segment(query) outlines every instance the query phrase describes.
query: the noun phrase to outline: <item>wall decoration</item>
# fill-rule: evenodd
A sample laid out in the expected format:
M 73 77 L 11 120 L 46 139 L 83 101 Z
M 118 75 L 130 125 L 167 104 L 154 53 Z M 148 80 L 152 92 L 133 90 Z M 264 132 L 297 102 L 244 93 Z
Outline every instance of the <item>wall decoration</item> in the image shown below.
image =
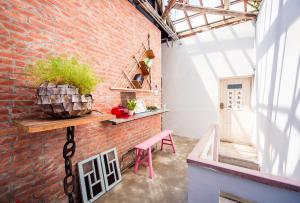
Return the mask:
M 141 43 L 141 45 L 136 53 L 129 59 L 128 63 L 124 69 L 121 73 L 119 77 L 111 88 L 111 90 L 123 91 L 130 92 L 147 92 L 152 93 L 152 77 L 153 61 L 155 57 L 154 53 L 150 45 L 150 37 L 149 33 L 147 39 Z
M 106 192 L 101 163 L 99 155 L 96 155 L 78 163 L 78 167 L 80 179 L 80 184 L 82 196 L 82 201 L 85 203 L 94 201 L 104 194 Z
M 82 201 L 85 203 L 89 203 L 93 202 L 121 181 L 121 176 L 118 159 L 117 155 L 116 148 L 114 148 L 97 155 L 96 155 L 78 163 L 79 176 L 80 180 L 80 185 L 82 197 Z
M 103 172 L 103 176 L 105 180 L 105 184 L 107 192 L 109 190 L 121 181 L 121 175 L 120 171 L 118 158 L 116 150 L 116 148 L 114 148 L 102 153 L 101 152 L 101 157 Z

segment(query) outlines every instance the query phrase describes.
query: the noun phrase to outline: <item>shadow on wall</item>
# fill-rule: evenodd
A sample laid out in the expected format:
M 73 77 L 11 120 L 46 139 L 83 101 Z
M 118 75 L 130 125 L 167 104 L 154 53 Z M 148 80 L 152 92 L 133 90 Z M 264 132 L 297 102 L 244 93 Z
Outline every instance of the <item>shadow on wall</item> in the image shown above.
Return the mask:
M 174 129 L 176 134 L 184 136 L 195 137 L 199 137 L 203 134 L 210 124 L 218 122 L 219 97 L 219 79 L 226 77 L 252 75 L 255 67 L 254 40 L 254 22 L 247 22 L 237 25 L 223 28 L 206 32 L 187 38 L 181 39 L 181 44 L 174 47 L 169 47 L 165 44 L 163 45 L 162 58 L 163 64 L 162 68 L 163 86 L 163 103 L 166 103 L 171 112 L 164 115 L 163 122 L 164 128 L 170 128 Z
M 256 44 L 257 48 L 257 66 L 255 83 L 256 95 L 256 117 L 257 121 L 256 136 L 256 142 L 262 157 L 262 171 L 269 172 L 278 175 L 287 176 L 300 181 L 300 109 L 299 105 L 300 99 L 300 84 L 299 80 L 300 68 L 300 53 L 298 37 L 300 30 L 300 16 L 299 12 L 300 6 L 299 2 L 293 0 L 279 1 L 281 0 L 273 1 L 264 1 L 257 23 L 257 40 Z

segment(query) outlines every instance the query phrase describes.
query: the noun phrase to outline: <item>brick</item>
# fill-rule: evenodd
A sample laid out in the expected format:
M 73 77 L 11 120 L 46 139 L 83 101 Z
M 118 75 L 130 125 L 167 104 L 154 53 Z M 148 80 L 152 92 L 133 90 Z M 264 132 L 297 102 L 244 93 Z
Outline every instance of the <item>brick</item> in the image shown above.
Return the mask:
M 25 31 L 25 30 L 13 24 L 9 23 L 3 23 L 4 27 L 7 29 L 12 31 L 24 33 Z
M 7 86 L 12 86 L 13 84 L 13 80 L 7 79 L 0 79 L 0 86 L 4 85 Z
M 13 63 L 14 62 L 10 59 L 2 58 L 0 58 L 0 64 L 3 65 L 4 64 L 5 65 L 9 65 Z
M 111 108 L 121 103 L 119 92 L 110 91 L 109 87 L 115 82 L 135 51 L 146 38 L 149 31 L 151 35 L 151 46 L 158 55 L 154 62 L 153 78 L 160 87 L 160 32 L 126 0 L 113 1 L 105 0 L 95 2 L 91 1 L 27 0 L 11 0 L 3 6 L 6 10 L 0 13 L 0 21 L 5 23 L 5 29 L 0 31 L 0 118 L 5 120 L 0 120 L 0 159 L 3 167 L 0 167 L 0 182 L 6 182 L 5 186 L 0 184 L 0 202 L 7 201 L 7 197 L 18 199 L 22 202 L 67 202 L 62 185 L 62 179 L 64 175 L 64 161 L 62 157 L 62 148 L 66 140 L 66 130 L 64 129 L 29 134 L 17 129 L 12 120 L 45 116 L 35 102 L 36 89 L 31 86 L 31 77 L 25 76 L 24 71 L 29 64 L 33 64 L 35 60 L 46 57 L 50 54 L 77 54 L 84 61 L 92 65 L 98 75 L 105 78 L 105 82 L 97 87 L 97 91 L 92 95 L 95 100 L 94 107 L 103 112 L 110 112 Z M 77 145 L 76 152 L 72 160 L 74 167 L 77 162 L 113 147 L 117 148 L 119 156 L 138 143 L 146 139 L 159 131 L 161 127 L 161 116 L 155 116 L 116 126 L 108 124 L 94 123 L 77 127 L 75 138 Z M 154 97 L 148 94 L 138 93 L 136 98 L 143 98 L 147 104 L 160 104 L 160 97 Z M 80 197 L 78 189 L 75 196 Z M 6 179 L 1 179 L 3 173 Z
M 31 101 L 14 101 L 14 106 L 19 107 L 17 106 L 22 107 L 31 106 L 35 104 L 35 101 L 33 100 L 29 100 Z

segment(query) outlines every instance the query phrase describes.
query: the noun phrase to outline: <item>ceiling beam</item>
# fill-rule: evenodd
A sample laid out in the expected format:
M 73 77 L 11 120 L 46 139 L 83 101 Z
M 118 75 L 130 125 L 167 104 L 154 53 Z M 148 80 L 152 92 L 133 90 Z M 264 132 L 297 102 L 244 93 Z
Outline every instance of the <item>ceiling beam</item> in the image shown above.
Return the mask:
M 244 0 L 244 12 L 247 12 L 247 6 L 248 0 Z
M 196 34 L 197 33 L 198 33 L 214 29 L 230 25 L 240 23 L 240 22 L 249 20 L 251 19 L 246 19 L 246 20 L 240 17 L 233 17 L 231 18 L 211 23 L 207 25 L 203 25 L 193 29 L 192 31 L 189 30 L 178 33 L 178 37 L 181 38 L 191 36 Z
M 247 19 L 254 19 L 258 16 L 256 14 L 250 13 L 246 13 L 237 11 L 233 11 L 224 9 L 220 9 L 208 7 L 199 6 L 195 6 L 179 3 L 175 3 L 173 8 L 179 10 L 185 10 L 194 12 L 198 12 L 204 14 L 209 14 L 225 16 L 240 17 Z
M 248 1 L 247 4 L 253 8 L 255 9 L 255 6 Z
M 163 12 L 163 13 L 161 17 L 165 20 L 168 15 L 175 4 L 176 2 L 176 0 L 169 0 L 169 2 L 164 11 Z
M 185 20 L 185 18 L 180 18 L 178 19 L 173 21 L 174 25 L 175 24 L 179 23 Z M 200 13 L 196 13 L 189 16 L 190 19 L 204 14 Z M 237 0 L 230 2 L 230 5 L 234 5 L 241 2 L 243 0 Z M 220 9 L 224 8 L 224 4 L 223 6 L 221 5 L 217 7 L 214 8 L 222 8 Z M 222 0 L 220 1 L 224 2 Z M 225 18 L 223 15 L 224 19 L 225 19 Z
M 156 3 L 160 12 L 162 13 L 163 10 L 162 5 L 163 7 L 162 1 L 163 0 L 155 0 Z
M 208 22 L 206 14 L 204 14 L 203 17 L 206 25 L 208 25 Z M 200 6 L 203 6 L 203 2 L 204 1 L 200 0 L 199 1 Z
M 221 4 L 221 7 L 224 8 L 224 5 L 223 0 L 220 0 Z M 225 20 L 225 16 L 223 16 L 223 20 Z
M 170 37 L 175 41 L 179 39 L 176 32 L 173 31 L 166 23 L 161 17 L 147 0 L 137 0 L 140 4 L 143 9 L 150 15 L 151 15 L 156 22 L 168 33 L 169 37 Z
M 184 10 L 184 12 L 185 18 L 188 24 L 190 30 L 192 30 L 192 26 L 188 15 L 186 10 Z M 182 2 L 186 4 L 187 4 L 187 0 L 183 0 Z
M 230 2 L 230 0 L 224 0 L 224 8 L 225 10 L 229 10 Z

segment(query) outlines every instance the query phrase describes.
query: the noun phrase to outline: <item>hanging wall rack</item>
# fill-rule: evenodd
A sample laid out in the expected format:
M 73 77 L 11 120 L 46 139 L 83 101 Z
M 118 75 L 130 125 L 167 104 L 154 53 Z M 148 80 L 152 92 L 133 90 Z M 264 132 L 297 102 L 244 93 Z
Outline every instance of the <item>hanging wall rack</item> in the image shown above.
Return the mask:
M 119 77 L 112 87 L 109 89 L 124 92 L 152 92 L 152 68 L 154 67 L 151 67 L 152 61 L 155 57 L 153 50 L 151 49 L 150 42 L 150 34 L 148 34 L 147 40 L 143 41 L 139 49 L 136 53 L 136 54 L 132 56 L 129 63 L 124 69 Z M 136 75 L 143 76 L 143 80 L 142 85 L 140 81 L 141 80 L 136 80 Z

